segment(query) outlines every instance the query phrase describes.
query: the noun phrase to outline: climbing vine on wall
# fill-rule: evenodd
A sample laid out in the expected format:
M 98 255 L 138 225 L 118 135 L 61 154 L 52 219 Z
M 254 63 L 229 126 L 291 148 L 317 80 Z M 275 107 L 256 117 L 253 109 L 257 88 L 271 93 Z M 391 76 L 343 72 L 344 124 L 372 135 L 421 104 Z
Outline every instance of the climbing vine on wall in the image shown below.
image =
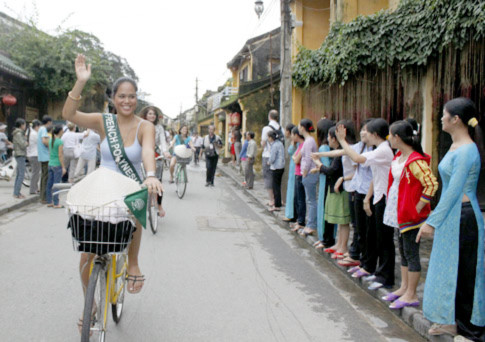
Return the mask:
M 334 23 L 328 36 L 320 48 L 316 50 L 311 50 L 301 47 L 293 66 L 293 84 L 301 89 L 316 83 L 338 83 L 342 85 L 353 75 L 367 68 L 383 69 L 388 66 L 398 65 L 401 67 L 426 65 L 429 58 L 437 56 L 444 48 L 450 45 L 460 50 L 466 42 L 485 37 L 485 1 L 467 0 L 402 0 L 400 6 L 394 11 L 381 11 L 373 15 L 359 17 L 347 24 L 339 22 Z

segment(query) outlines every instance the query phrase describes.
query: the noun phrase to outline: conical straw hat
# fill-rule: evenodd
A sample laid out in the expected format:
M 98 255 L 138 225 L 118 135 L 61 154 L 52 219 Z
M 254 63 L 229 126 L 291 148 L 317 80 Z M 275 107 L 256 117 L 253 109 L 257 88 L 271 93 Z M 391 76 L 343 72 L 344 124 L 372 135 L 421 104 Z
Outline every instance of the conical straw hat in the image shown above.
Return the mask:
M 141 189 L 141 185 L 137 182 L 121 174 L 101 166 L 99 169 L 91 173 L 82 180 L 73 186 L 67 195 L 67 200 L 68 204 L 80 206 L 100 206 L 107 205 L 116 201 L 122 200 L 125 196 Z

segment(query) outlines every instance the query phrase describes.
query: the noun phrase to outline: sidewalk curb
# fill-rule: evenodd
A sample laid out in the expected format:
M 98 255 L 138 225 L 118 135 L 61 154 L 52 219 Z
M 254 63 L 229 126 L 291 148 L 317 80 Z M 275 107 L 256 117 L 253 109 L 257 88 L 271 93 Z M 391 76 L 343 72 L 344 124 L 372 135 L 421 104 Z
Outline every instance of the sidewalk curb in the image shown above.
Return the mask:
M 34 203 L 38 201 L 40 196 L 39 195 L 35 195 L 31 197 L 30 197 L 18 202 L 13 204 L 0 207 L 0 216 L 4 215 L 13 211 L 17 210 L 30 204 Z
M 337 260 L 332 259 L 328 253 L 323 252 L 323 250 L 315 250 L 312 246 L 317 239 L 313 236 L 301 237 L 298 233 L 293 233 L 295 237 L 306 241 L 309 247 L 334 265 L 338 269 L 347 276 L 348 279 L 353 282 L 366 292 L 376 298 L 380 303 L 397 316 L 405 323 L 416 331 L 420 335 L 430 341 L 437 342 L 453 342 L 453 337 L 447 335 L 435 336 L 429 336 L 428 331 L 432 323 L 425 318 L 422 313 L 421 306 L 417 309 L 412 307 L 408 307 L 398 310 L 392 310 L 388 308 L 390 303 L 384 301 L 380 298 L 390 293 L 387 289 L 382 288 L 376 291 L 372 291 L 367 288 L 370 285 L 371 281 L 366 281 L 361 278 L 360 279 L 352 278 L 347 271 L 347 267 L 345 267 L 338 265 Z M 265 203 L 258 198 L 253 192 L 248 190 L 242 186 L 242 180 L 237 179 L 234 175 L 220 167 L 217 168 L 223 175 L 236 183 L 237 188 L 241 189 L 248 195 L 264 207 Z M 288 230 L 288 227 L 284 227 L 284 222 L 281 220 L 283 215 L 273 211 L 272 215 L 281 221 L 278 225 L 283 229 Z M 223 166 L 227 167 L 231 166 Z

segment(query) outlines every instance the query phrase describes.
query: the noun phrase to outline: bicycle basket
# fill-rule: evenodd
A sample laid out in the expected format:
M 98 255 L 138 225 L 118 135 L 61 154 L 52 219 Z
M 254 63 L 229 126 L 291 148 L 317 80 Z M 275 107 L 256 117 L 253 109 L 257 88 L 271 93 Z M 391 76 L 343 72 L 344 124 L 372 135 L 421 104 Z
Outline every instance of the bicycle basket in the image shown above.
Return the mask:
M 182 158 L 176 155 L 176 159 L 177 163 L 184 164 L 189 164 L 191 161 L 192 157 L 186 158 Z
M 68 205 L 69 217 L 68 228 L 71 229 L 74 250 L 81 252 L 93 253 L 99 255 L 121 252 L 127 248 L 132 239 L 136 227 L 127 208 L 119 205 L 114 205 L 98 207 L 90 206 L 80 206 Z

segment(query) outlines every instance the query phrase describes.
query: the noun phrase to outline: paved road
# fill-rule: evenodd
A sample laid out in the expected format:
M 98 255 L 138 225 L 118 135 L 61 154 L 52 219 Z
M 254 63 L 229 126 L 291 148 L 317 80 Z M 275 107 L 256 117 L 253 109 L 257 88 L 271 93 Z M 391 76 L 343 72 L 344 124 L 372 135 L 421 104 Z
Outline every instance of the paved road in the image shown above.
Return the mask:
M 276 225 L 273 218 L 222 177 L 216 178 L 216 188 L 204 188 L 204 167 L 190 167 L 188 190 L 183 200 L 177 199 L 173 186 L 169 186 L 164 200 L 168 213 L 157 236 L 144 230 L 140 262 L 147 279 L 144 289 L 139 295 L 127 295 L 122 321 L 118 326 L 109 321 L 108 341 L 249 341 L 423 341 L 420 337 L 371 297 L 360 290 L 331 265 L 317 257 L 288 232 Z M 0 270 L 3 278 L 0 282 L 0 341 L 79 341 L 76 324 L 82 310 L 81 289 L 77 269 L 78 255 L 73 251 L 64 211 L 33 205 L 21 211 L 0 217 Z

